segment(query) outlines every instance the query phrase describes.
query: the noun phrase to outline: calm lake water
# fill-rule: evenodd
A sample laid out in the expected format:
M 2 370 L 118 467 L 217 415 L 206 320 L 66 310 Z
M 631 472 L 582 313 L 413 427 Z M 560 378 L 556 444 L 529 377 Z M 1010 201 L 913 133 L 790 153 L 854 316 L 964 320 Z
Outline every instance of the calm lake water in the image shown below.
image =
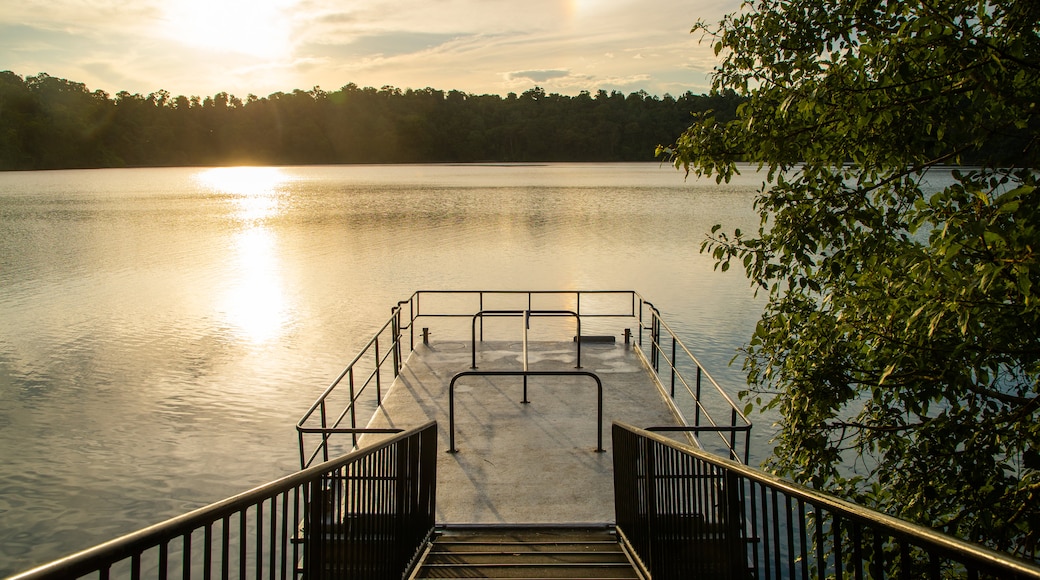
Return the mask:
M 762 308 L 739 271 L 719 273 L 698 248 L 713 224 L 747 228 L 758 225 L 750 203 L 762 180 L 751 172 L 727 185 L 685 179 L 671 167 L 653 164 L 446 165 L 143 169 L 0 173 L 0 576 L 10 574 L 212 502 L 291 472 L 299 462 L 294 422 L 388 316 L 392 305 L 419 289 L 635 289 L 651 300 L 722 385 L 733 395 L 745 385 L 739 366 L 726 366 L 752 330 Z

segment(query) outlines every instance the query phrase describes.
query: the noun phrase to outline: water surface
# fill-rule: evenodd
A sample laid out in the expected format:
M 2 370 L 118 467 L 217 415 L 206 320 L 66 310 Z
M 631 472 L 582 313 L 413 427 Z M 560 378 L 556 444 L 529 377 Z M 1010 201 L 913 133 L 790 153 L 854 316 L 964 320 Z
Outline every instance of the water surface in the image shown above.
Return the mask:
M 635 289 L 662 309 L 671 325 L 732 394 L 744 386 L 740 369 L 726 366 L 752 329 L 762 307 L 739 272 L 718 273 L 698 248 L 713 223 L 748 228 L 758 224 L 750 202 L 761 181 L 751 173 L 726 185 L 684 179 L 681 173 L 655 164 L 554 164 L 493 166 L 448 165 L 141 169 L 2 173 L 0 181 L 0 576 L 18 571 L 201 506 L 291 472 L 298 464 L 295 421 L 389 314 L 389 307 L 418 289 Z

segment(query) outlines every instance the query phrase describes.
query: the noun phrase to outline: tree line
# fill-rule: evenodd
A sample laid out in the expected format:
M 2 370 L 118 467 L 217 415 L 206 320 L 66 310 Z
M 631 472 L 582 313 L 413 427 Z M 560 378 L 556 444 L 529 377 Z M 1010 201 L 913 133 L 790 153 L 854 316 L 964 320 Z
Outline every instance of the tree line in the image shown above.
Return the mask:
M 475 95 L 453 90 L 360 87 L 352 83 L 330 92 L 317 88 L 242 98 L 223 92 L 207 97 L 173 96 L 163 89 L 146 95 L 122 91 L 113 96 L 80 83 L 44 74 L 23 77 L 8 70 L 0 73 L 0 170 L 152 166 L 249 164 L 311 164 L 428 162 L 632 161 L 653 160 L 656 145 L 669 142 L 690 124 L 692 113 L 711 111 L 719 118 L 732 119 L 741 98 L 731 91 L 716 95 L 653 96 L 641 91 L 625 95 L 617 91 L 560 95 L 535 87 L 517 95 Z

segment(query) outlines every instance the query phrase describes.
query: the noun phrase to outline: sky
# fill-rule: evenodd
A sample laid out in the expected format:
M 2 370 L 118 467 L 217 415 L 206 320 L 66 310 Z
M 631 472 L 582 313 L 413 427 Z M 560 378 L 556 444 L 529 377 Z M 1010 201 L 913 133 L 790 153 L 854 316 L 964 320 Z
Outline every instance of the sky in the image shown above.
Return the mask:
M 574 95 L 583 90 L 645 91 L 657 96 L 707 92 L 716 60 L 710 43 L 689 31 L 698 20 L 714 23 L 740 7 L 740 0 L 331 0 L 0 0 L 0 68 L 24 76 L 42 73 L 85 84 L 89 90 L 149 94 L 163 89 L 175 95 L 206 97 L 223 91 L 242 98 L 317 87 L 332 92 L 351 82 L 362 87 L 430 88 L 477 94 L 521 93 L 537 85 L 549 92 Z

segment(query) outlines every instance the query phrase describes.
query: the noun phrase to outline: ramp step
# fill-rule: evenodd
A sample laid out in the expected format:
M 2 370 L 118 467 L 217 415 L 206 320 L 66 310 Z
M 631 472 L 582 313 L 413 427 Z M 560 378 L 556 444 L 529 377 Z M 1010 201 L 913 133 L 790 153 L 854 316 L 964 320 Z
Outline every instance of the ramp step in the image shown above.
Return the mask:
M 482 527 L 458 529 L 447 528 L 438 533 L 424 559 L 411 578 L 579 578 L 588 579 L 640 578 L 615 538 L 613 531 L 605 528 L 515 528 Z

